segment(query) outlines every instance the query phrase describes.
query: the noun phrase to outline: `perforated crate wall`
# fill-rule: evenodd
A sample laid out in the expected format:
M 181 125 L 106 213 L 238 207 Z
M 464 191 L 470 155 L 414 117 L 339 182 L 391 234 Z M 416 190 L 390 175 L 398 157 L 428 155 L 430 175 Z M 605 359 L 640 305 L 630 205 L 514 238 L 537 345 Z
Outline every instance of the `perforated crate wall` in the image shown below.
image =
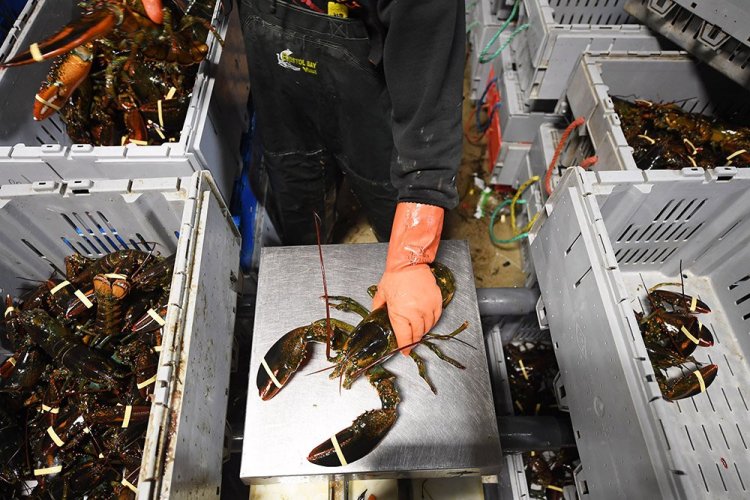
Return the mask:
M 662 51 L 666 46 L 649 29 L 641 25 L 623 10 L 625 0 L 523 0 L 524 9 L 518 23 L 529 23 L 528 36 L 514 41 L 514 47 L 524 63 L 530 66 L 528 73 L 523 73 L 524 79 L 523 86 L 526 99 L 556 101 L 562 96 L 569 77 L 582 53 L 589 51 L 598 52 L 615 50 L 630 51 Z M 528 50 L 523 49 L 522 44 L 528 44 Z
M 750 89 L 750 12 L 748 4 L 743 0 L 628 0 L 624 9 L 653 29 L 745 87 Z
M 750 175 L 733 167 L 711 171 L 609 172 L 605 175 L 568 169 L 532 233 L 531 246 L 550 330 L 553 339 L 584 469 L 579 474 L 579 491 L 588 491 L 592 498 L 741 498 L 750 492 L 750 370 L 750 338 L 748 332 L 750 317 L 750 245 Z M 718 376 L 705 393 L 673 403 L 662 399 L 633 311 L 640 310 L 645 298 L 643 283 L 679 282 L 682 265 L 686 293 L 702 298 L 713 311 L 699 318 L 715 335 L 715 346 L 698 349 L 694 355 L 700 362 L 718 364 Z

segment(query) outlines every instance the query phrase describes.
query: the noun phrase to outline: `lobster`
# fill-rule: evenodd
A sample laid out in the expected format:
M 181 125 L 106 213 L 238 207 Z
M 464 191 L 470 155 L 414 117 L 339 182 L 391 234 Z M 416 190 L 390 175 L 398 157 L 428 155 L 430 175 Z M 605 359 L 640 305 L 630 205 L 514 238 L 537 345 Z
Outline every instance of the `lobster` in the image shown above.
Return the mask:
M 659 289 L 671 283 L 661 283 L 647 290 L 647 298 L 652 310 L 648 315 L 635 312 L 646 348 L 655 370 L 656 379 L 665 400 L 672 401 L 692 397 L 705 391 L 717 376 L 718 366 L 714 364 L 702 365 L 691 356 L 698 347 L 711 347 L 714 342 L 712 333 L 697 319 L 696 315 L 710 312 L 709 306 L 699 299 L 685 294 Z M 674 375 L 675 368 L 679 368 L 679 374 Z
M 385 436 L 396 421 L 400 398 L 395 382 L 395 376 L 381 365 L 400 350 L 389 319 L 386 305 L 371 311 L 350 298 L 341 296 L 326 296 L 327 304 L 341 311 L 357 313 L 363 320 L 355 326 L 336 319 L 321 319 L 307 326 L 294 329 L 283 336 L 270 348 L 261 362 L 256 381 L 260 399 L 268 400 L 276 396 L 295 374 L 306 357 L 312 343 L 326 343 L 328 360 L 333 363 L 331 378 L 340 377 L 343 388 L 348 389 L 360 376 L 365 375 L 381 399 L 381 408 L 364 412 L 350 425 L 313 449 L 307 459 L 314 464 L 329 467 L 342 466 L 360 459 L 370 453 Z M 442 294 L 443 308 L 449 304 L 455 292 L 455 281 L 452 272 L 439 262 L 429 265 Z M 465 367 L 444 353 L 433 341 L 454 339 L 457 335 L 468 327 L 468 323 L 464 323 L 447 336 L 428 332 L 418 344 L 424 344 L 441 359 L 460 369 Z M 417 366 L 419 375 L 434 393 L 438 392 L 427 375 L 424 361 L 414 350 L 409 354 Z M 373 296 L 375 291 L 372 286 L 368 291 Z M 333 357 L 330 351 L 337 351 Z

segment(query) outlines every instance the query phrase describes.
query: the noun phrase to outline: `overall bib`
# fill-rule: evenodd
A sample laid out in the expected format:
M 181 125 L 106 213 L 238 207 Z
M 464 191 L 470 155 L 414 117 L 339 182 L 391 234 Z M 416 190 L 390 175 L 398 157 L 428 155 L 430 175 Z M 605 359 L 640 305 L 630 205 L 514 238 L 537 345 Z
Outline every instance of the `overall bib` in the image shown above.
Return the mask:
M 318 212 L 323 222 L 322 233 L 327 241 L 334 225 L 336 192 L 343 174 L 366 213 L 378 239 L 383 242 L 388 240 L 398 195 L 390 180 L 393 141 L 390 120 L 390 100 L 382 70 L 369 63 L 370 44 L 364 23 L 357 19 L 331 17 L 278 0 L 241 0 L 240 12 L 249 63 L 251 87 L 263 152 L 263 165 L 270 183 L 272 199 L 267 209 L 276 228 L 285 244 L 312 244 L 316 242 L 313 212 Z

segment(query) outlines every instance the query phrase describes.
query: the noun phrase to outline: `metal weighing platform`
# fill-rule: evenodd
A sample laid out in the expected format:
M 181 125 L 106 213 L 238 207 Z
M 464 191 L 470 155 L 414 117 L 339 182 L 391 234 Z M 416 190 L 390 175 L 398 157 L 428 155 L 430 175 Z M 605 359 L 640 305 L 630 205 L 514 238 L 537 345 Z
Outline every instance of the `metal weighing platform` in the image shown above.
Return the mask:
M 464 241 L 444 241 L 436 258 L 453 269 L 457 284 L 455 297 L 445 310 L 434 332 L 449 333 L 467 319 L 470 327 L 458 337 L 477 347 L 472 349 L 456 341 L 438 342 L 442 350 L 468 367 L 460 370 L 439 359 L 424 345 L 415 349 L 426 361 L 428 372 L 438 391 L 436 396 L 418 375 L 416 366 L 410 358 L 397 354 L 384 365 L 396 375 L 402 401 L 398 408 L 399 418 L 374 451 L 360 460 L 343 467 L 323 467 L 307 462 L 309 451 L 348 425 L 364 411 L 382 407 L 374 389 L 363 376 L 348 390 L 339 391 L 338 380 L 328 380 L 328 372 L 310 374 L 331 364 L 325 360 L 325 346 L 315 343 L 309 360 L 274 399 L 262 401 L 258 395 L 256 380 L 262 357 L 278 338 L 294 328 L 325 317 L 325 306 L 320 298 L 323 290 L 317 246 L 264 248 L 261 257 L 240 478 L 249 483 L 262 483 L 327 474 L 344 474 L 354 477 L 380 478 L 393 477 L 428 477 L 497 473 L 503 464 L 468 244 Z M 366 289 L 380 279 L 387 251 L 387 244 L 324 245 L 323 252 L 330 295 L 349 295 L 368 307 L 371 302 Z M 356 324 L 359 316 L 330 309 L 333 317 Z

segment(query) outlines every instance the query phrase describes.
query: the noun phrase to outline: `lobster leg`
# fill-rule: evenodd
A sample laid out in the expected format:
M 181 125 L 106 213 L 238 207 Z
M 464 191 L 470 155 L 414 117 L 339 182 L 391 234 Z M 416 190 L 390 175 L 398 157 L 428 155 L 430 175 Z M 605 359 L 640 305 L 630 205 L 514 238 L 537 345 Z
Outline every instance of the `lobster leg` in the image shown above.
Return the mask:
M 23 65 L 50 59 L 63 54 L 75 48 L 109 33 L 121 22 L 122 13 L 113 9 L 102 9 L 89 14 L 74 22 L 64 27 L 58 32 L 43 42 L 32 44 L 28 50 L 7 61 L 0 63 L 0 67 L 7 67 Z
M 329 467 L 335 467 L 342 466 L 360 459 L 370 453 L 385 436 L 397 419 L 397 408 L 400 398 L 394 382 L 395 376 L 378 364 L 367 371 L 368 380 L 376 388 L 382 404 L 382 409 L 368 411 L 356 418 L 350 426 L 331 437 L 312 450 L 307 459 L 314 464 Z
M 465 366 L 456 360 L 443 353 L 442 350 L 433 343 L 428 341 L 424 341 L 423 344 L 427 346 L 431 350 L 442 360 L 447 362 L 452 365 L 460 369 L 465 369 Z
M 368 309 L 358 302 L 348 297 L 342 296 L 328 296 L 328 304 L 337 310 L 344 312 L 353 312 L 359 315 L 363 318 L 365 318 L 371 313 Z
M 408 354 L 414 361 L 417 366 L 419 375 L 428 385 L 433 393 L 437 395 L 437 390 L 427 374 L 426 367 L 424 360 L 413 350 Z

